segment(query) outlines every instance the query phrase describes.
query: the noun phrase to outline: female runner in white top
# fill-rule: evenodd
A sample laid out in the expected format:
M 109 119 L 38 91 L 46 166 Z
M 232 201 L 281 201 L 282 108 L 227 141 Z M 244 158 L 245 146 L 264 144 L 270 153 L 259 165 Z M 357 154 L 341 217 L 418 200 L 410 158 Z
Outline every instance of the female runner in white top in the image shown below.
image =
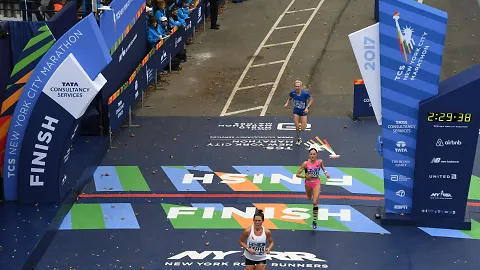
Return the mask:
M 239 240 L 239 244 L 245 249 L 244 253 L 245 259 L 246 270 L 262 270 L 266 269 L 267 254 L 270 254 L 270 251 L 274 244 L 274 242 L 270 230 L 263 227 L 264 215 L 262 210 L 257 210 L 253 219 L 254 223 L 251 227 L 246 228 L 241 235 Z M 267 238 L 269 243 L 267 248 Z M 247 241 L 245 244 L 245 239 Z

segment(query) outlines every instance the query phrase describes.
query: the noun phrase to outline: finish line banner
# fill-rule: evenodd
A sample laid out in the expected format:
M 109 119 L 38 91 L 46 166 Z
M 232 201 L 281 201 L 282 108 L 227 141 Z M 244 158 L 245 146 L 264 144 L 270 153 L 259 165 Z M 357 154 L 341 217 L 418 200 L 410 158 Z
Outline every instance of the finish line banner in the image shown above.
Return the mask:
M 410 213 L 412 206 L 412 198 L 414 182 L 415 159 L 419 105 L 420 101 L 437 95 L 438 90 L 447 24 L 447 13 L 410 0 L 380 0 L 379 7 L 380 72 L 381 76 L 382 129 L 385 197 L 385 213 Z
M 73 140 L 71 132 L 76 124 L 77 119 L 81 117 L 91 101 L 106 81 L 100 73 L 111 60 L 110 56 L 94 17 L 90 14 L 78 23 L 60 38 L 41 59 L 26 84 L 14 112 L 9 130 L 5 152 L 4 178 L 5 200 L 19 200 L 23 202 L 50 202 L 58 201 L 58 190 L 65 176 L 59 176 L 59 169 L 64 155 L 65 143 Z

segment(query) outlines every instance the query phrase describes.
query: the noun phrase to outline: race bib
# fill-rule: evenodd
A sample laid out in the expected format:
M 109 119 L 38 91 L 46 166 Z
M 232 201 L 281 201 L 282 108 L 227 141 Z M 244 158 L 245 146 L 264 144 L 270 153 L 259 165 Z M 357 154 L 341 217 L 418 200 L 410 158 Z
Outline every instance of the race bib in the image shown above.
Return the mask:
M 265 249 L 266 247 L 264 243 L 249 243 L 249 248 L 251 248 L 255 253 L 255 255 L 264 255 L 265 253 Z

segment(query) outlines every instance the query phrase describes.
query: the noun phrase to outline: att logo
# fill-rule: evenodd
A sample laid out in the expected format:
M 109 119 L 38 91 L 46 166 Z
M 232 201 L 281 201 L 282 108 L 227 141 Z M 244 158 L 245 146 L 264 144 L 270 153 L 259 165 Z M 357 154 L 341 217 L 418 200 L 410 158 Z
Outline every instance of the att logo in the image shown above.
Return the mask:
M 62 82 L 62 86 L 66 87 L 70 87 L 79 86 L 77 82 Z

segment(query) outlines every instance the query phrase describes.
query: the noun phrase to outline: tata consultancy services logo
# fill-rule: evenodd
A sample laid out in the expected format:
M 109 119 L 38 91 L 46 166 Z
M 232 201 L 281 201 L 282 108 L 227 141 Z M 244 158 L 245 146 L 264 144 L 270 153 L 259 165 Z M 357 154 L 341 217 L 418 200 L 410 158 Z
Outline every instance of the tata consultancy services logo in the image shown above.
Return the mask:
M 405 153 L 407 152 L 406 143 L 403 141 L 397 141 L 396 144 L 395 152 L 400 153 Z
M 398 39 L 400 46 L 400 54 L 404 55 L 405 61 L 407 64 L 409 60 L 407 53 L 411 55 L 414 48 L 415 42 L 413 38 L 413 34 L 414 30 L 408 26 L 404 27 L 402 31 L 399 22 L 400 16 L 400 12 L 395 12 L 393 16 L 394 21 L 395 20 L 398 37 Z

